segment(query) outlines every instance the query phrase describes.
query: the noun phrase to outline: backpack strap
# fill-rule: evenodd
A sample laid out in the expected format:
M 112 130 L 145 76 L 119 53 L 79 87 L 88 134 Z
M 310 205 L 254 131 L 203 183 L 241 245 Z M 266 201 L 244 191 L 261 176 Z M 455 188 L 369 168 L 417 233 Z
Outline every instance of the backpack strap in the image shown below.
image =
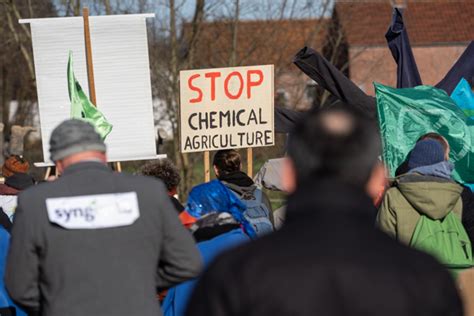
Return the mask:
M 253 191 L 253 195 L 255 199 L 258 203 L 261 203 L 262 202 L 262 198 L 263 194 L 262 190 L 258 188 L 257 188 Z

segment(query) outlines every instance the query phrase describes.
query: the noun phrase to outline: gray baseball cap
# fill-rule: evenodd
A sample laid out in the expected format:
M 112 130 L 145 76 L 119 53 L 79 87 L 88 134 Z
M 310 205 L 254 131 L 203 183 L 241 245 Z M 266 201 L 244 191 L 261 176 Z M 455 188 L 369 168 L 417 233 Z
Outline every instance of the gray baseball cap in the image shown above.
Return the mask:
M 106 146 L 100 136 L 92 125 L 82 120 L 74 119 L 69 119 L 58 125 L 53 131 L 50 138 L 50 156 L 53 161 L 57 161 L 74 154 L 86 151 L 93 151 L 106 152 Z

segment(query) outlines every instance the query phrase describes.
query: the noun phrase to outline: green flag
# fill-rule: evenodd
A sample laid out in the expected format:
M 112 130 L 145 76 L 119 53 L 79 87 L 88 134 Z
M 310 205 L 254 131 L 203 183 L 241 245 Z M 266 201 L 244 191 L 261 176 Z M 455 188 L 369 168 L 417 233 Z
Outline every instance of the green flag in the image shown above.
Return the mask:
M 383 144 L 383 157 L 392 177 L 394 176 L 396 169 L 406 159 L 407 155 L 414 146 L 419 137 L 429 132 L 439 133 L 447 139 L 451 147 L 450 160 L 455 164 L 454 179 L 462 183 L 474 183 L 474 120 L 470 120 L 465 114 L 444 91 L 430 86 L 420 86 L 413 88 L 397 89 L 375 83 L 376 97 L 380 128 Z
M 113 126 L 109 123 L 105 117 L 93 104 L 89 99 L 76 79 L 74 75 L 72 56 L 72 52 L 69 52 L 69 57 L 67 69 L 69 98 L 71 102 L 71 118 L 81 119 L 86 121 L 93 125 L 102 138 L 104 140 L 111 131 Z

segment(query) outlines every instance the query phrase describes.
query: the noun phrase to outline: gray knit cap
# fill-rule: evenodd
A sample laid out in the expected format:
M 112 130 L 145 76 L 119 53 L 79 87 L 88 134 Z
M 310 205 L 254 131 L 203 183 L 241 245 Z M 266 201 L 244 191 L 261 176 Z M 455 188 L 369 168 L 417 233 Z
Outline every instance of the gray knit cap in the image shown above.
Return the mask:
M 86 151 L 95 151 L 106 152 L 106 146 L 98 133 L 97 133 L 92 125 L 82 120 L 74 119 L 69 119 L 58 125 L 53 131 L 50 138 L 50 156 L 53 161 L 57 161 L 74 154 Z

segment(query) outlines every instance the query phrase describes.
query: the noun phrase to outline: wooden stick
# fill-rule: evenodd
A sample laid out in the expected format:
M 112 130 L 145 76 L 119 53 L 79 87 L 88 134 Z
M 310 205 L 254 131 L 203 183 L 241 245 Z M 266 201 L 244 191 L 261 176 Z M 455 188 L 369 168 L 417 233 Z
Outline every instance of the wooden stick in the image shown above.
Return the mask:
M 210 153 L 209 151 L 205 151 L 204 154 L 204 168 L 205 182 L 209 182 L 210 180 Z
M 86 54 L 87 70 L 88 76 L 89 96 L 92 103 L 97 107 L 96 101 L 96 97 L 95 86 L 93 66 L 92 52 L 91 41 L 89 21 L 89 11 L 87 7 L 83 8 L 84 32 L 85 46 Z
M 51 175 L 52 167 L 47 167 L 44 178 L 44 180 L 48 180 L 48 179 L 50 176 Z
M 97 107 L 95 85 L 94 72 L 93 65 L 92 50 L 90 30 L 89 17 L 89 11 L 87 7 L 84 7 L 83 10 L 84 32 L 85 45 L 87 68 L 88 77 L 89 95 L 90 99 L 93 105 Z M 114 165 L 116 172 L 122 172 L 121 162 L 115 162 Z
M 253 178 L 253 148 L 247 148 L 247 173 L 250 178 Z

